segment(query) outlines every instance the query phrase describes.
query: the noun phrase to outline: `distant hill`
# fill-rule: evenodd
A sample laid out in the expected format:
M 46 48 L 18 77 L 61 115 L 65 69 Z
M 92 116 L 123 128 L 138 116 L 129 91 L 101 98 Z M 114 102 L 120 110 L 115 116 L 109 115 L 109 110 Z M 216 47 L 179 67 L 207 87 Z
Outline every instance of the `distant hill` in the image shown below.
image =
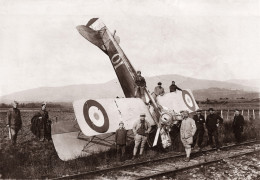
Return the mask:
M 194 89 L 193 94 L 196 100 L 206 100 L 207 98 L 211 100 L 219 100 L 224 98 L 233 99 L 250 99 L 248 100 L 256 99 L 260 97 L 260 93 L 258 92 L 251 92 L 240 90 L 233 90 L 218 88 L 209 88 L 207 89 L 195 90 Z
M 0 102 L 7 103 L 15 99 L 16 100 L 24 102 L 37 102 L 41 101 L 54 102 L 71 102 L 78 99 L 87 99 L 106 98 L 119 96 L 120 97 L 125 97 L 118 81 L 119 80 L 112 80 L 108 82 L 101 84 L 90 84 L 72 85 L 60 87 L 43 87 L 22 91 L 14 93 L 0 97 Z M 258 93 L 258 88 L 230 82 L 218 81 L 207 80 L 191 78 L 178 75 L 160 75 L 162 76 L 146 77 L 148 89 L 152 92 L 154 88 L 160 80 L 166 92 L 169 92 L 169 87 L 173 79 L 180 88 L 189 89 L 193 90 L 196 98 L 202 99 L 206 97 L 211 98 L 220 97 L 218 96 L 224 97 L 232 94 L 237 95 L 240 97 L 242 93 L 247 94 L 249 91 L 255 99 L 259 97 L 254 95 Z M 220 88 L 218 90 L 210 88 Z
M 232 79 L 225 82 L 237 83 L 235 84 L 238 84 L 252 87 L 256 87 L 256 88 L 260 89 L 260 79 L 249 79 L 251 80 L 243 79 Z

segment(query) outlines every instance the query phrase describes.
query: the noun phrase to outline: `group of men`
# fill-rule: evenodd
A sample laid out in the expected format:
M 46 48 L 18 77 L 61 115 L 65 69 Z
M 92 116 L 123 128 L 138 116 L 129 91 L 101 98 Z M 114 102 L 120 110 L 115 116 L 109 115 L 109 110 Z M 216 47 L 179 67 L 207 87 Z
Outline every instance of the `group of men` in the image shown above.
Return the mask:
M 141 75 L 141 71 L 137 71 L 137 76 L 135 78 L 135 97 L 139 97 L 144 100 L 144 90 L 146 86 L 146 82 L 144 77 L 142 76 Z M 160 82 L 158 82 L 158 86 L 156 86 L 154 90 L 153 97 L 156 99 L 157 96 L 161 95 L 161 96 L 165 94 L 164 88 L 162 87 L 162 83 Z M 170 92 L 176 92 L 176 90 L 178 90 L 182 91 L 183 90 L 176 85 L 175 86 L 175 81 L 172 81 L 172 83 L 169 88 Z
M 33 118 L 31 120 L 31 130 L 34 135 L 39 138 L 40 141 L 49 140 L 51 140 L 51 122 L 49 119 L 48 113 L 46 109 L 46 103 L 42 103 L 41 110 L 34 114 Z M 17 101 L 13 101 L 12 106 L 14 106 L 7 111 L 7 116 L 6 123 L 9 133 L 9 138 L 10 138 L 13 145 L 16 145 L 17 137 L 18 133 L 22 128 L 22 124 L 21 113 L 19 109 L 18 110 L 18 105 L 19 105 Z
M 190 161 L 191 149 L 197 144 L 201 153 L 202 147 L 203 139 L 205 131 L 207 132 L 208 136 L 208 140 L 207 144 L 214 148 L 218 151 L 220 151 L 220 144 L 218 136 L 219 127 L 223 125 L 223 119 L 217 114 L 215 112 L 213 108 L 209 108 L 209 114 L 206 119 L 201 113 L 203 112 L 200 109 L 196 111 L 196 114 L 191 119 L 189 116 L 189 112 L 185 110 L 181 112 L 183 119 L 181 123 L 180 132 L 180 137 L 185 149 L 186 155 L 185 161 Z M 133 159 L 136 159 L 138 149 L 140 145 L 139 157 L 143 155 L 144 148 L 147 141 L 147 136 L 151 130 L 151 126 L 145 118 L 145 114 L 141 114 L 140 119 L 135 122 L 133 126 L 133 129 L 135 144 L 133 152 Z M 117 148 L 117 160 L 119 161 L 124 159 L 125 155 L 125 150 L 127 139 L 127 131 L 124 127 L 124 123 L 120 121 L 119 126 L 120 126 L 115 135 L 115 141 Z M 235 114 L 232 127 L 237 143 L 241 143 L 241 134 L 243 131 L 244 120 L 243 116 L 239 112 L 239 110 L 235 110 Z M 214 137 L 215 146 L 213 142 Z

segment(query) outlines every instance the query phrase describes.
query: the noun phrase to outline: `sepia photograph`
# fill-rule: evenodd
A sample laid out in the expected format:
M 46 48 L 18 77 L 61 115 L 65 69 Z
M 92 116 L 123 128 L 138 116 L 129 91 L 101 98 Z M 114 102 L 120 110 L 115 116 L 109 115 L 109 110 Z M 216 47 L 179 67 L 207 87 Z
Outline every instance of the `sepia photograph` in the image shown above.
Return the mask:
M 221 0 L 217 1 L 201 0 L 68 0 L 0 0 L 0 178 L 1 179 L 128 179 L 211 180 L 255 180 L 260 179 L 260 49 L 260 0 Z

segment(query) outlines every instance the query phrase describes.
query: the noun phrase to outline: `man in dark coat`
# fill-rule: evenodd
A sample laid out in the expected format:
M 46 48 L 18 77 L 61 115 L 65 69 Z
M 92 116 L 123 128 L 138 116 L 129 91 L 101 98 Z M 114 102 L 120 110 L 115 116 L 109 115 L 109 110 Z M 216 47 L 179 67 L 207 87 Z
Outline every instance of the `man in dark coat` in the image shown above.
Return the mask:
M 137 71 L 137 76 L 135 78 L 135 97 L 138 97 L 144 100 L 145 102 L 144 95 L 144 89 L 146 86 L 146 82 L 144 78 L 144 77 L 141 76 L 141 71 Z M 137 96 L 138 95 L 140 96 Z
M 51 140 L 51 122 L 50 122 L 48 113 L 46 109 L 46 103 L 43 103 L 40 111 L 35 114 L 31 120 L 31 130 L 34 135 L 40 139 L 40 141 L 44 141 L 45 139 L 50 140 Z
M 241 141 L 241 135 L 243 131 L 244 122 L 244 118 L 240 113 L 238 109 L 236 109 L 235 112 L 234 120 L 233 121 L 232 126 L 235 137 L 237 143 L 240 143 Z
M 182 91 L 181 87 L 180 89 L 176 84 L 175 86 L 175 81 L 172 81 L 172 83 L 169 88 L 170 90 L 170 92 L 176 92 L 176 90 L 178 90 Z
M 193 138 L 193 142 L 192 146 L 193 148 L 196 144 L 197 138 L 198 140 L 198 144 L 197 142 L 200 151 L 202 150 L 202 146 L 203 138 L 205 130 L 204 131 L 205 125 L 205 119 L 203 115 L 202 116 L 201 111 L 199 108 L 196 112 L 196 113 L 193 117 L 194 121 L 195 121 L 197 129 Z
M 211 113 L 207 116 L 206 121 L 206 125 L 208 132 L 209 142 L 207 142 L 211 145 L 212 149 L 214 147 L 213 144 L 213 137 L 214 137 L 216 145 L 217 151 L 220 151 L 220 144 L 218 138 L 218 128 L 220 124 L 223 124 L 223 120 L 219 115 L 215 114 L 214 110 L 213 108 L 209 108 L 209 113 Z
M 18 102 L 15 101 L 12 103 L 13 107 L 7 111 L 7 118 L 6 122 L 7 126 L 9 129 L 9 135 L 12 141 L 13 146 L 14 145 L 16 144 L 17 136 L 19 131 L 22 127 L 22 123 L 20 111 L 18 108 Z
M 117 150 L 117 161 L 123 161 L 125 156 L 125 151 L 127 139 L 127 131 L 124 127 L 124 123 L 121 121 L 119 124 L 119 129 L 116 130 L 115 135 L 115 142 Z

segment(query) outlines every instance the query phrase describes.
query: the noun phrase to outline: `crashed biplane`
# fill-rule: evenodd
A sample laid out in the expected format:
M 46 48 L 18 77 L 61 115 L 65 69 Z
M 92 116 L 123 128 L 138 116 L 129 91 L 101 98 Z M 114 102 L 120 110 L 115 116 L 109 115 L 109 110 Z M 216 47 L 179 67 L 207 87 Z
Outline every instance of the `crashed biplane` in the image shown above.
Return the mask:
M 137 74 L 135 69 L 128 59 L 119 45 L 119 37 L 111 33 L 103 23 L 97 18 L 93 18 L 85 25 L 77 26 L 78 32 L 85 38 L 93 44 L 100 48 L 104 53 L 108 55 L 119 81 L 126 98 L 92 99 L 84 99 L 73 102 L 73 106 L 76 118 L 76 121 L 61 121 L 52 125 L 52 137 L 54 145 L 60 159 L 64 160 L 68 160 L 90 155 L 99 152 L 108 150 L 114 145 L 114 133 L 118 127 L 119 122 L 123 121 L 128 132 L 128 138 L 133 140 L 133 136 L 132 128 L 135 121 L 139 119 L 140 113 L 145 113 L 147 121 L 152 125 L 155 131 L 152 142 L 150 142 L 150 146 L 156 146 L 160 135 L 161 145 L 165 148 L 171 145 L 171 140 L 169 133 L 173 126 L 180 124 L 179 121 L 183 119 L 180 114 L 180 110 L 187 110 L 194 113 L 198 107 L 190 90 L 186 90 L 167 93 L 162 96 L 158 96 L 156 100 L 152 97 L 149 91 L 145 88 L 145 98 L 143 99 L 134 97 L 135 93 L 135 84 L 134 80 Z

